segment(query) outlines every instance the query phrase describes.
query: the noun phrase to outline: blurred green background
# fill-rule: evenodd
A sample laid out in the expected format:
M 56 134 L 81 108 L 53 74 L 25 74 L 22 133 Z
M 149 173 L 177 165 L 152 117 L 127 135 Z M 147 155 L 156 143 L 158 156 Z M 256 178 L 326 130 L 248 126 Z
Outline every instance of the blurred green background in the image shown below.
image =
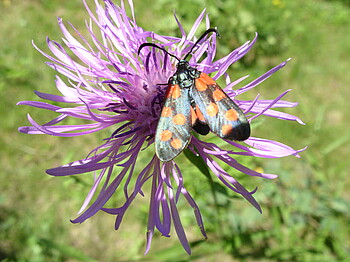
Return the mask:
M 139 197 L 127 213 L 120 230 L 114 232 L 114 217 L 101 212 L 81 225 L 72 225 L 69 220 L 75 217 L 93 181 L 92 173 L 73 177 L 54 178 L 47 175 L 44 170 L 83 158 L 107 136 L 108 132 L 73 138 L 21 135 L 16 128 L 29 124 L 25 116 L 28 112 L 42 124 L 54 116 L 44 111 L 14 104 L 22 100 L 40 100 L 34 95 L 33 90 L 56 94 L 54 80 L 55 72 L 43 64 L 47 60 L 32 47 L 31 40 L 47 52 L 45 37 L 62 42 L 56 16 L 71 22 L 87 37 L 84 21 L 88 16 L 80 0 L 33 0 L 23 1 L 1 0 L 0 34 L 1 147 L 0 238 L 0 258 L 4 261 L 254 261 L 350 261 L 349 146 L 350 52 L 350 4 L 348 0 L 289 1 L 285 0 L 199 0 L 185 1 L 163 0 L 134 0 L 136 19 L 140 26 L 164 35 L 181 36 L 172 14 L 174 9 L 187 31 L 205 6 L 209 14 L 212 26 L 217 26 L 222 36 L 218 41 L 218 59 L 254 36 L 254 31 L 259 33 L 258 41 L 251 52 L 242 60 L 229 69 L 231 80 L 247 74 L 252 75 L 243 85 L 288 58 L 293 57 L 286 67 L 243 98 L 254 99 L 258 92 L 264 99 L 273 99 L 288 88 L 294 89 L 285 99 L 300 102 L 297 108 L 284 111 L 300 117 L 306 125 L 272 119 L 266 117 L 253 127 L 253 136 L 277 140 L 298 149 L 308 146 L 308 150 L 302 153 L 302 158 L 266 159 L 238 158 L 240 162 L 253 169 L 279 174 L 279 178 L 272 181 L 249 177 L 230 169 L 231 174 L 250 190 L 260 187 L 255 196 L 263 208 L 262 216 L 241 197 L 224 189 L 213 175 L 214 184 L 194 168 L 184 156 L 180 156 L 186 185 L 201 209 L 209 239 L 203 240 L 193 218 L 192 210 L 181 200 L 178 206 L 192 249 L 192 255 L 188 256 L 182 248 L 174 232 L 169 240 L 156 234 L 149 254 L 143 257 L 148 209 L 148 191 L 144 190 L 145 198 Z

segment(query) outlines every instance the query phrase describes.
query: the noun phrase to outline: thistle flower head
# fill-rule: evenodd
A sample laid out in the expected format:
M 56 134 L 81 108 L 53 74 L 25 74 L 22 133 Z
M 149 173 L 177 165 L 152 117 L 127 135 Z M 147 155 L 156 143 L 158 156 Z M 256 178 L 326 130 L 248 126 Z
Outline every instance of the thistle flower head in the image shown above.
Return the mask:
M 175 73 L 177 61 L 173 56 L 182 59 L 191 49 L 195 41 L 199 25 L 205 19 L 206 25 L 209 29 L 210 21 L 204 10 L 199 16 L 187 35 L 175 15 L 182 37 L 163 36 L 151 31 L 146 31 L 137 25 L 134 15 L 133 2 L 129 1 L 132 17 L 127 16 L 123 1 L 120 7 L 107 0 L 102 4 L 96 0 L 96 12 L 92 12 L 88 5 L 84 2 L 91 19 L 86 25 L 89 32 L 90 41 L 71 25 L 70 31 L 59 18 L 58 22 L 62 32 L 64 45 L 47 38 L 47 44 L 52 54 L 47 54 L 34 45 L 42 54 L 50 60 L 47 64 L 58 72 L 66 81 L 57 75 L 56 86 L 61 95 L 49 94 L 35 91 L 39 97 L 54 103 L 31 101 L 23 101 L 18 103 L 57 112 L 58 116 L 46 124 L 39 124 L 28 114 L 28 119 L 31 125 L 19 128 L 20 132 L 30 134 L 46 134 L 56 136 L 73 137 L 106 130 L 105 134 L 110 134 L 100 145 L 89 153 L 86 158 L 55 168 L 47 170 L 48 174 L 55 176 L 65 176 L 92 172 L 96 174 L 93 185 L 73 223 L 81 223 L 101 210 L 116 216 L 115 228 L 118 229 L 128 208 L 138 194 L 149 196 L 150 202 L 147 232 L 146 254 L 148 252 L 155 229 L 165 236 L 169 236 L 172 222 L 180 241 L 185 250 L 190 254 L 190 248 L 176 205 L 179 198 L 184 197 L 193 210 L 198 225 L 204 237 L 206 237 L 202 217 L 198 206 L 184 185 L 181 169 L 175 160 L 162 163 L 155 154 L 149 157 L 149 162 L 140 173 L 134 172 L 138 157 L 144 147 L 153 146 L 155 132 L 160 115 L 167 81 Z M 260 100 L 258 96 L 250 101 L 236 100 L 237 96 L 252 89 L 283 67 L 288 60 L 284 62 L 239 89 L 239 83 L 247 77 L 232 81 L 226 72 L 229 67 L 245 55 L 253 46 L 257 38 L 247 42 L 222 58 L 215 60 L 217 35 L 213 34 L 202 40 L 192 52 L 189 61 L 190 65 L 201 71 L 211 75 L 214 80 L 224 78 L 226 84 L 225 91 L 239 106 L 246 114 L 250 122 L 262 115 L 302 123 L 299 118 L 276 110 L 281 107 L 293 107 L 297 104 L 281 100 L 290 90 L 286 91 L 272 100 Z M 245 167 L 235 160 L 235 155 L 244 155 L 258 157 L 275 158 L 293 155 L 298 157 L 299 150 L 295 150 L 279 142 L 252 137 L 246 140 L 245 144 L 224 140 L 231 145 L 230 150 L 224 150 L 214 144 L 192 137 L 188 148 L 203 160 L 222 183 L 248 200 L 257 210 L 262 211 L 253 196 L 254 191 L 248 191 L 219 165 L 217 159 L 248 175 L 272 179 L 277 175 L 260 173 Z M 117 190 L 124 191 L 123 204 L 117 207 L 109 208 L 105 207 L 107 202 Z M 151 48 L 143 48 L 138 55 L 139 46 L 147 42 L 156 44 L 167 50 L 172 56 L 162 51 Z M 82 120 L 80 124 L 70 125 L 63 123 L 68 118 Z M 149 179 L 151 184 L 151 192 L 143 192 L 142 187 Z M 115 166 L 121 167 L 118 172 L 114 171 Z

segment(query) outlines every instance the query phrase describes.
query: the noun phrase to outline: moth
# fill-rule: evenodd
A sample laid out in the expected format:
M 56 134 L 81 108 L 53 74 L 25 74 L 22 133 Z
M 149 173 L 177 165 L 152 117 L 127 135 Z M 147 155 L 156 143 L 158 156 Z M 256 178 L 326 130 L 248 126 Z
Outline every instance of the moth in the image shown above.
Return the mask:
M 170 161 L 180 154 L 187 146 L 191 138 L 192 129 L 202 135 L 207 135 L 210 131 L 224 139 L 243 141 L 250 137 L 250 125 L 244 113 L 208 74 L 204 73 L 189 65 L 189 63 L 186 59 L 191 53 L 195 46 L 208 34 L 212 32 L 218 33 L 216 29 L 210 28 L 197 40 L 185 57 L 181 60 L 163 48 L 152 43 L 144 43 L 139 47 L 138 54 L 140 53 L 141 49 L 147 46 L 151 46 L 162 50 L 170 56 L 178 60 L 175 73 L 169 80 L 165 94 L 163 106 L 157 127 L 155 137 L 155 148 L 158 158 L 162 161 Z

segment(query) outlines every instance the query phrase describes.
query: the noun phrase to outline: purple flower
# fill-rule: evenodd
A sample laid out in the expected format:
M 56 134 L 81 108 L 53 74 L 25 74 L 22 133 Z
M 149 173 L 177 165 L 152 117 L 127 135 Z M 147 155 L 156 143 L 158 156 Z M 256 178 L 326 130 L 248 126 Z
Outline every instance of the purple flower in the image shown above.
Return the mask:
M 46 54 L 35 46 L 40 52 L 50 60 L 47 64 L 69 80 L 64 81 L 57 75 L 56 86 L 62 95 L 54 95 L 35 91 L 40 98 L 54 102 L 55 105 L 49 103 L 32 101 L 24 101 L 17 103 L 58 112 L 58 117 L 44 124 L 39 124 L 28 114 L 28 119 L 31 125 L 19 128 L 20 132 L 30 134 L 46 134 L 55 136 L 74 137 L 113 128 L 114 132 L 99 146 L 91 151 L 86 158 L 55 168 L 47 170 L 48 175 L 63 176 L 94 172 L 95 176 L 94 183 L 73 223 L 82 223 L 100 210 L 116 216 L 115 228 L 118 229 L 125 213 L 137 195 L 150 195 L 150 202 L 147 232 L 147 242 L 145 254 L 149 251 L 155 228 L 164 236 L 169 236 L 172 222 L 183 247 L 190 254 L 190 247 L 183 228 L 177 208 L 178 199 L 183 196 L 193 209 L 196 220 L 202 234 L 206 238 L 202 217 L 197 204 L 184 186 L 181 169 L 175 160 L 162 163 L 155 154 L 150 157 L 150 161 L 139 174 L 134 172 L 138 157 L 145 147 L 153 146 L 154 136 L 162 105 L 166 85 L 158 85 L 167 82 L 174 72 L 177 61 L 161 51 L 146 47 L 137 56 L 138 47 L 145 42 L 153 42 L 165 48 L 175 56 L 181 58 L 190 50 L 195 41 L 195 35 L 202 34 L 196 30 L 204 18 L 209 29 L 209 19 L 203 10 L 187 35 L 175 15 L 181 33 L 181 38 L 159 35 L 153 32 L 145 31 L 136 25 L 132 1 L 128 1 L 133 16 L 128 18 L 122 1 L 120 8 L 108 0 L 104 0 L 104 7 L 96 0 L 96 16 L 83 1 L 92 20 L 86 25 L 92 41 L 87 40 L 70 24 L 73 36 L 59 18 L 58 23 L 64 35 L 64 46 L 47 38 L 47 43 L 53 55 Z M 254 88 L 286 64 L 287 60 L 241 88 L 232 91 L 246 76 L 232 82 L 226 72 L 229 67 L 245 55 L 255 43 L 257 36 L 250 42 L 244 44 L 221 59 L 214 61 L 216 49 L 216 35 L 213 34 L 200 43 L 188 63 L 199 70 L 212 75 L 214 81 L 222 77 L 226 80 L 226 92 L 246 114 L 250 122 L 262 115 L 303 123 L 299 118 L 276 110 L 276 108 L 294 107 L 298 104 L 281 100 L 290 90 L 286 91 L 273 100 L 259 100 L 259 96 L 250 101 L 237 100 L 236 96 Z M 217 159 L 248 175 L 272 179 L 278 175 L 260 173 L 243 166 L 235 160 L 234 155 L 243 155 L 270 158 L 284 157 L 291 155 L 299 157 L 298 153 L 303 150 L 295 150 L 279 142 L 252 137 L 244 141 L 245 145 L 231 141 L 224 140 L 232 146 L 230 151 L 224 150 L 214 144 L 204 142 L 193 136 L 188 148 L 202 159 L 222 183 L 245 198 L 261 213 L 261 208 L 252 195 L 257 190 L 248 191 L 218 164 Z M 115 208 L 107 208 L 103 207 L 117 190 L 124 192 L 124 204 Z M 82 120 L 81 124 L 73 125 L 63 124 L 64 120 L 70 117 Z M 151 193 L 143 192 L 142 187 L 148 179 L 152 185 Z M 198 62 L 206 54 L 205 60 Z M 95 194 L 97 199 L 91 203 Z M 119 172 L 113 170 L 116 165 Z

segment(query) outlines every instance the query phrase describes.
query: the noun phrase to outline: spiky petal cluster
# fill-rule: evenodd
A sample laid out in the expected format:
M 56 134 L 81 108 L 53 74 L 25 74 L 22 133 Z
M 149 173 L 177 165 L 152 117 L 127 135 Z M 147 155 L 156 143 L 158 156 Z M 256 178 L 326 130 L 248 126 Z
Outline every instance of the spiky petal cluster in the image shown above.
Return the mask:
M 150 203 L 148 223 L 146 253 L 148 252 L 155 229 L 159 230 L 163 236 L 169 236 L 172 223 L 184 249 L 190 254 L 190 248 L 176 207 L 178 199 L 182 195 L 193 209 L 199 227 L 204 237 L 206 236 L 202 219 L 198 206 L 184 186 L 180 168 L 175 161 L 163 163 L 154 155 L 139 174 L 135 174 L 134 169 L 142 148 L 149 146 L 154 142 L 154 136 L 161 109 L 165 87 L 159 83 L 166 83 L 175 70 L 175 61 L 163 52 L 144 48 L 138 56 L 137 51 L 140 45 L 146 42 L 156 42 L 177 57 L 182 58 L 193 45 L 197 29 L 204 18 L 209 28 L 209 19 L 203 10 L 187 35 L 175 15 L 182 37 L 163 36 L 143 29 L 136 24 L 132 0 L 129 1 L 132 18 L 127 16 L 123 3 L 119 6 L 114 5 L 110 0 L 104 0 L 104 7 L 96 0 L 96 15 L 89 9 L 88 5 L 84 2 L 91 19 L 86 25 L 89 32 L 90 41 L 84 37 L 71 25 L 72 35 L 59 18 L 58 22 L 63 35 L 64 46 L 47 38 L 47 43 L 52 55 L 46 53 L 35 47 L 50 60 L 47 64 L 69 80 L 65 82 L 57 75 L 56 86 L 62 95 L 54 95 L 35 91 L 38 96 L 55 104 L 32 101 L 23 101 L 18 103 L 48 110 L 58 113 L 56 118 L 44 124 L 39 124 L 28 115 L 31 126 L 21 127 L 18 131 L 29 134 L 46 134 L 56 136 L 71 137 L 113 129 L 109 137 L 99 146 L 91 151 L 86 158 L 55 168 L 47 170 L 48 174 L 55 176 L 64 176 L 95 172 L 94 183 L 81 208 L 79 217 L 71 222 L 80 224 L 100 210 L 116 216 L 115 228 L 118 229 L 128 208 L 138 194 L 144 195 L 142 188 L 146 181 L 151 181 Z M 214 80 L 224 77 L 226 81 L 226 92 L 248 116 L 250 122 L 262 115 L 302 123 L 297 117 L 276 111 L 277 107 L 293 107 L 297 104 L 280 100 L 289 90 L 272 100 L 261 100 L 257 97 L 251 101 L 235 100 L 236 96 L 252 89 L 283 67 L 287 61 L 282 63 L 248 84 L 234 91 L 231 89 L 247 77 L 232 82 L 225 71 L 248 52 L 256 41 L 256 37 L 250 42 L 244 44 L 219 60 L 214 61 L 216 46 L 216 36 L 212 35 L 199 44 L 189 62 L 199 70 L 212 75 Z M 204 142 L 193 137 L 189 146 L 208 166 L 222 183 L 245 198 L 256 208 L 261 211 L 259 206 L 252 195 L 255 191 L 249 192 L 219 165 L 217 159 L 248 175 L 272 179 L 277 175 L 259 173 L 242 165 L 235 160 L 234 155 L 274 158 L 292 155 L 298 156 L 298 151 L 278 142 L 252 137 L 245 141 L 245 145 L 230 141 L 225 141 L 233 146 L 230 151 L 223 150 L 214 144 Z M 124 203 L 115 209 L 104 207 L 117 189 L 124 192 Z M 72 125 L 64 124 L 65 118 L 74 118 L 82 120 L 82 124 Z M 205 59 L 198 63 L 203 54 L 207 54 Z

